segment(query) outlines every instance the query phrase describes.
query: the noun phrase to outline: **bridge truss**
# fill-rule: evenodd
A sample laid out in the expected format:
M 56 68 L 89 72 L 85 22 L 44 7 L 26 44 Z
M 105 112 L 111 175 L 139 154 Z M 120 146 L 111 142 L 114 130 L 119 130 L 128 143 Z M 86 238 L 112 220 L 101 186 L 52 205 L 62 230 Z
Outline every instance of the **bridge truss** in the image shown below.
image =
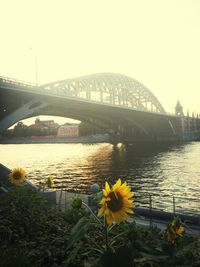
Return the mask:
M 151 92 L 151 91 L 138 81 L 125 75 L 108 73 L 100 73 L 76 78 L 63 80 L 47 84 L 40 86 L 40 89 L 44 89 L 44 90 L 57 95 L 74 97 L 77 98 L 82 98 L 89 101 L 93 102 L 98 102 L 112 105 L 123 106 L 142 111 L 147 111 L 165 114 L 165 111 L 161 104 L 158 100 Z

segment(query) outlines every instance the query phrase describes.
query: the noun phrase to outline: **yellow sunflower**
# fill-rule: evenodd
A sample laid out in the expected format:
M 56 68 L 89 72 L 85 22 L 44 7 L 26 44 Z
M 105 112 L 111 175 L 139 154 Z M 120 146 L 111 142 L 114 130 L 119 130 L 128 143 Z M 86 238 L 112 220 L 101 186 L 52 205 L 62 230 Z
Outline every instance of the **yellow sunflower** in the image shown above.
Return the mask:
M 114 222 L 119 223 L 125 220 L 129 217 L 130 214 L 133 214 L 133 199 L 132 199 L 134 195 L 131 191 L 130 187 L 129 187 L 125 181 L 122 185 L 121 179 L 117 179 L 119 180 L 114 184 L 112 188 L 111 189 L 109 185 L 106 181 L 105 185 L 105 189 L 103 189 L 103 195 L 104 195 L 100 203 L 101 206 L 98 213 L 98 217 L 105 213 L 107 225 L 111 225 Z
M 169 225 L 167 228 L 166 232 L 166 236 L 168 241 L 169 242 L 173 244 L 176 244 L 183 236 L 185 232 L 185 228 L 182 226 L 179 218 L 175 218 Z
M 181 237 L 183 237 L 184 231 L 185 233 L 185 228 L 182 226 L 178 226 L 180 227 L 177 227 L 175 231 L 177 233 L 175 234 Z
M 24 169 L 22 168 L 14 168 L 9 174 L 9 181 L 13 184 L 18 185 L 22 183 L 23 183 L 26 178 L 26 173 Z
M 47 180 L 47 186 L 50 188 L 54 187 L 55 185 L 54 179 L 52 175 L 48 177 Z

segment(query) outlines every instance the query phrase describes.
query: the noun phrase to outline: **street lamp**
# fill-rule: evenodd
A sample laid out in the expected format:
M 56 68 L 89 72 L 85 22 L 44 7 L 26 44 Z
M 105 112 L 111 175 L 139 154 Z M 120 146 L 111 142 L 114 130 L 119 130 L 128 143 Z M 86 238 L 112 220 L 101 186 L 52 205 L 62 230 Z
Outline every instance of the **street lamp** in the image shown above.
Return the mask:
M 31 47 L 28 48 L 33 52 L 34 56 L 35 66 L 35 77 L 36 87 L 38 84 L 38 65 L 37 54 L 35 50 Z

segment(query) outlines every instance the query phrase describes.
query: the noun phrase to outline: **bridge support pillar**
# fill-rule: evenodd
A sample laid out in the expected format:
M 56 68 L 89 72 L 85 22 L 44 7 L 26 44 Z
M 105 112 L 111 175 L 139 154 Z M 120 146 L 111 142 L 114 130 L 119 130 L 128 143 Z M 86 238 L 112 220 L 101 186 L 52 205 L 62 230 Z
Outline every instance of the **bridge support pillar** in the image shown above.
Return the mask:
M 45 107 L 47 107 L 49 104 L 43 101 L 36 99 L 35 99 L 31 101 L 22 106 L 16 110 L 12 113 L 7 116 L 2 120 L 0 122 L 0 135 L 2 134 L 4 130 L 5 130 L 11 126 L 15 123 L 19 121 L 28 117 L 31 117 L 32 114 L 33 116 L 38 113 L 38 111 Z

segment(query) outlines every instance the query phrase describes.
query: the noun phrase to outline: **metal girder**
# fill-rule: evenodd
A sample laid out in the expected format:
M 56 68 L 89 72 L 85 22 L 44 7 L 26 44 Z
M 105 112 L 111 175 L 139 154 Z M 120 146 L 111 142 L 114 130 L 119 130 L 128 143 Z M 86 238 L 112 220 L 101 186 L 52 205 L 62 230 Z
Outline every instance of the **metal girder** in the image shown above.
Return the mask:
M 100 102 L 118 106 L 125 106 L 137 110 L 153 112 L 165 114 L 165 110 L 164 109 L 159 101 L 148 88 L 138 81 L 130 77 L 123 75 L 119 74 L 107 73 L 100 73 L 98 74 L 94 74 L 77 78 L 58 81 L 40 86 L 40 89 L 48 90 L 49 92 L 53 92 L 59 95 L 82 98 L 93 102 Z

